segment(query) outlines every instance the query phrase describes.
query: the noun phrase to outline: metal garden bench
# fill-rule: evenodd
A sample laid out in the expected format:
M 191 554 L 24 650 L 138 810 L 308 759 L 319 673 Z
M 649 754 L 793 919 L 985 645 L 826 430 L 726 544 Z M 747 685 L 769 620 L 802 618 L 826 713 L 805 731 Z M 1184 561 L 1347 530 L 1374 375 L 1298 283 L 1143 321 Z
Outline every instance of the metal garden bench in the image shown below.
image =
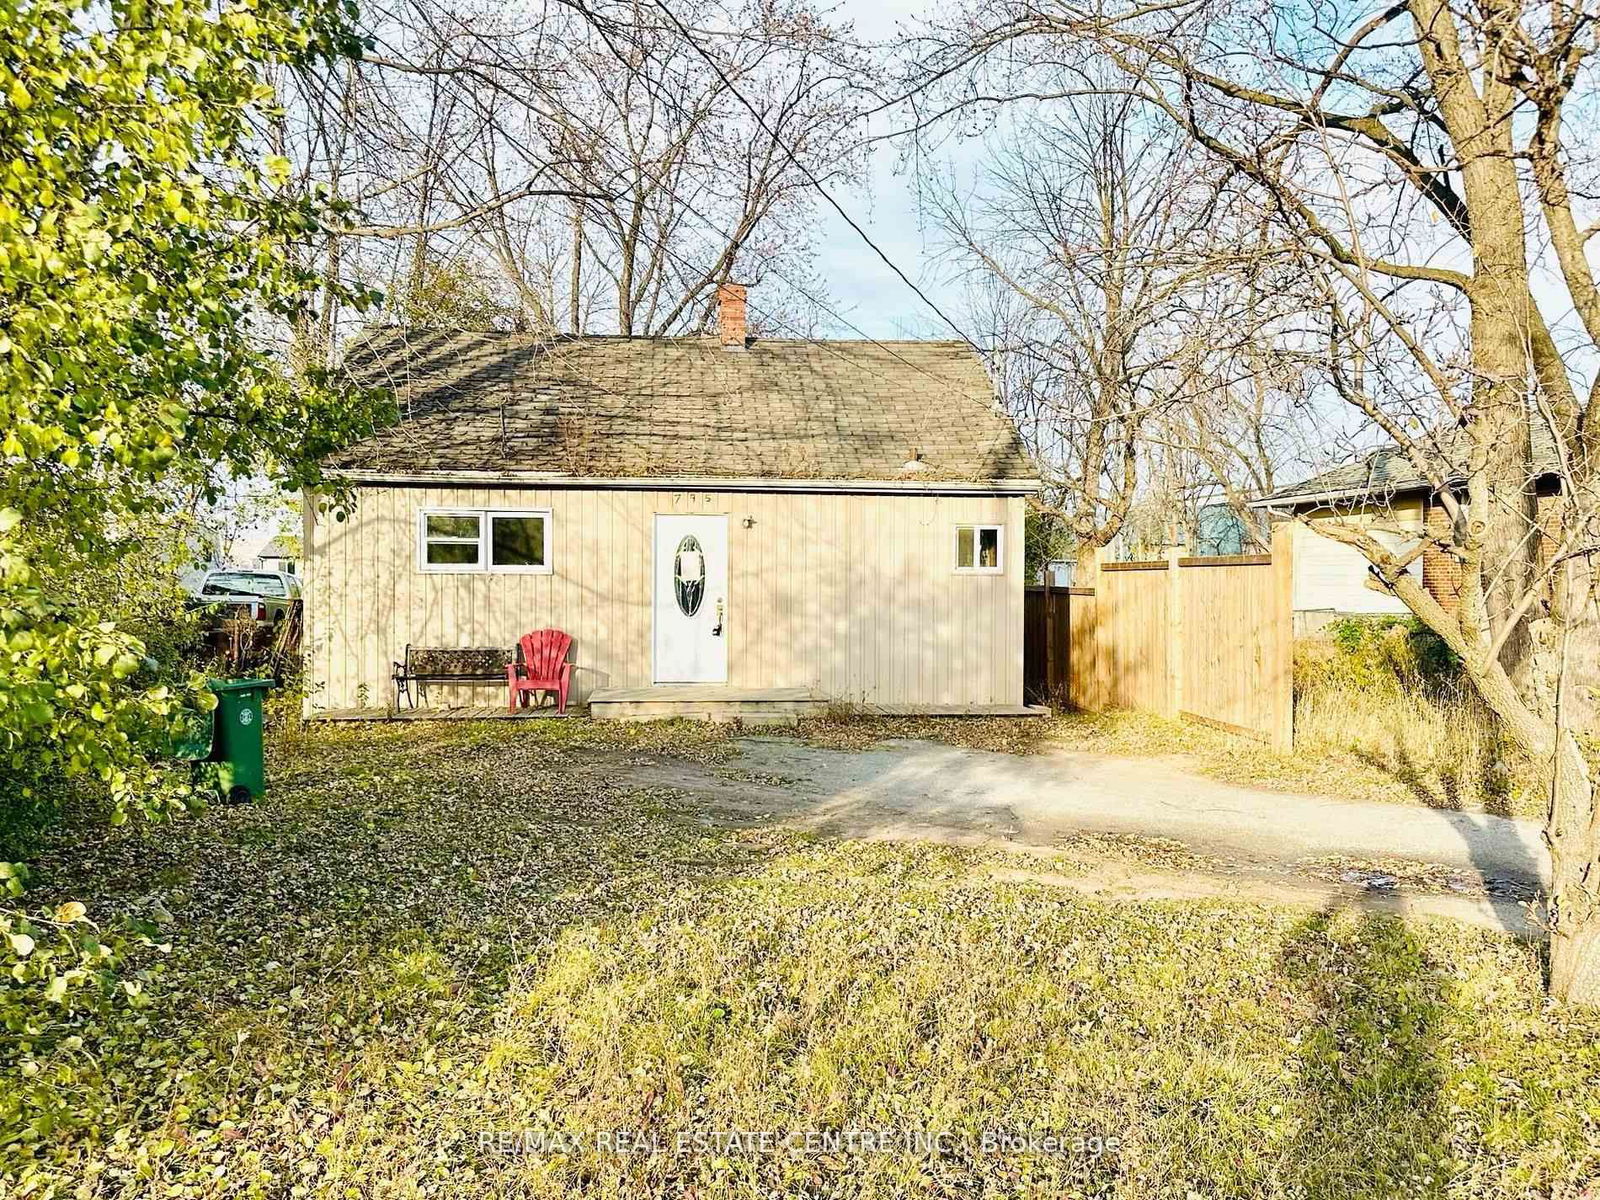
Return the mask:
M 393 675 L 396 691 L 396 708 L 404 700 L 408 708 L 416 708 L 418 703 L 426 704 L 428 684 L 467 685 L 489 683 L 505 686 L 509 668 L 516 663 L 516 649 L 500 647 L 437 648 L 406 645 L 403 662 L 395 662 Z

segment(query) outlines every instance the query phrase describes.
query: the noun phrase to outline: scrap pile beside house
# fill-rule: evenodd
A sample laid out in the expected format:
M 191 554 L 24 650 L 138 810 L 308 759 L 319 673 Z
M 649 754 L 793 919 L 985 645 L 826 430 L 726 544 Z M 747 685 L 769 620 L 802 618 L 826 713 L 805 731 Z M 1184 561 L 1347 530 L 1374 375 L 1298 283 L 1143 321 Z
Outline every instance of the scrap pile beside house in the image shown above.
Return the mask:
M 784 717 L 837 702 L 889 712 L 1023 712 L 1023 512 L 1038 478 L 977 357 L 963 342 L 767 340 L 745 336 L 743 288 L 720 289 L 719 336 L 674 338 L 560 337 L 405 328 L 372 330 L 350 349 L 345 368 L 363 384 L 393 387 L 403 419 L 329 460 L 328 467 L 354 486 L 355 509 L 341 522 L 307 504 L 301 570 L 306 582 L 309 717 L 396 705 L 397 667 L 426 649 L 510 648 L 533 629 L 570 634 L 570 701 L 599 715 Z M 503 674 L 498 694 L 472 681 L 429 688 L 431 706 L 496 704 L 506 695 Z

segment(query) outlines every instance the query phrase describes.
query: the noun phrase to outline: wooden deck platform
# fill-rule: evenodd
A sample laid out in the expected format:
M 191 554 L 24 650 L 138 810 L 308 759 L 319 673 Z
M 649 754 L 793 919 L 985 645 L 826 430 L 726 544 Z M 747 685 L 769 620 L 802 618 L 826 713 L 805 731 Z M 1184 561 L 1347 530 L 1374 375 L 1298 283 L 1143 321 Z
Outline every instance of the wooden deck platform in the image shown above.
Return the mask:
M 824 696 L 807 688 L 740 688 L 719 684 L 663 684 L 630 688 L 599 689 L 589 694 L 589 715 L 600 719 L 649 720 L 677 718 L 728 722 L 736 720 L 751 725 L 794 725 L 801 715 L 820 714 L 828 702 Z
M 752 725 L 794 725 L 801 716 L 822 716 L 829 699 L 808 688 L 741 689 L 722 685 L 675 684 L 598 690 L 590 694 L 588 706 L 573 704 L 563 717 L 551 706 L 509 712 L 504 705 L 406 709 L 354 708 L 317 711 L 306 720 L 338 722 L 463 721 L 563 719 L 589 717 L 620 720 L 654 720 L 676 718 L 717 721 L 739 721 Z M 876 705 L 848 705 L 846 711 L 859 716 L 1044 717 L 1051 711 L 1042 705 L 904 704 Z

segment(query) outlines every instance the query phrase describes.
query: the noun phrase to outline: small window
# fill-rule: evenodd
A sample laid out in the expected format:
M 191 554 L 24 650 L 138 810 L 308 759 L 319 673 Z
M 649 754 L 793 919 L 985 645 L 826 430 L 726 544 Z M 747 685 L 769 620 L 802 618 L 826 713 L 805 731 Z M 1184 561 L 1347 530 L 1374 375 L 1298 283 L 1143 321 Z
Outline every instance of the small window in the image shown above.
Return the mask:
M 420 513 L 419 544 L 419 569 L 426 572 L 550 572 L 550 511 L 431 510 Z
M 482 514 L 475 512 L 424 512 L 422 516 L 422 569 L 447 571 L 482 569 Z
M 956 559 L 955 570 L 959 573 L 1000 573 L 1003 569 L 1003 527 L 996 525 L 962 525 L 956 527 Z
M 540 571 L 548 569 L 548 512 L 527 513 L 490 513 L 490 570 Z

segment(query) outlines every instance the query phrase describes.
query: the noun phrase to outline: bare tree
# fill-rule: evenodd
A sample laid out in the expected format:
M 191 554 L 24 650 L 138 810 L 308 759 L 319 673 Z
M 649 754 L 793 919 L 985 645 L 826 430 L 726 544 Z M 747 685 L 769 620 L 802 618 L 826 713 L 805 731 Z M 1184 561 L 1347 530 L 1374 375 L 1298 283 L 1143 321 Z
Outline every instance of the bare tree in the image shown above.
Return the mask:
M 866 70 L 859 51 L 806 0 L 779 6 L 755 0 L 675 0 L 682 30 L 651 0 L 578 0 L 528 9 L 478 7 L 473 0 L 398 0 L 364 10 L 373 45 L 363 62 L 334 78 L 302 72 L 278 80 L 284 113 L 268 136 L 293 168 L 285 187 L 326 189 L 349 204 L 349 222 L 309 237 L 305 254 L 331 273 L 371 284 L 392 297 L 427 295 L 427 274 L 453 262 L 467 278 L 495 275 L 508 322 L 538 332 L 657 334 L 704 328 L 717 284 L 732 278 L 763 286 L 763 308 L 805 323 L 819 286 L 808 275 L 815 182 L 848 180 L 858 166 L 855 97 Z M 330 304 L 313 325 L 297 332 L 301 359 L 326 361 L 340 317 Z
M 1096 551 L 1121 533 L 1140 492 L 1148 490 L 1153 446 L 1181 432 L 1191 451 L 1219 455 L 1208 425 L 1177 410 L 1210 403 L 1222 367 L 1217 360 L 1249 325 L 1233 293 L 1216 286 L 1217 278 L 1248 261 L 1230 244 L 1233 200 L 1216 167 L 1134 97 L 1103 92 L 1070 97 L 1050 119 L 1022 119 L 991 136 L 983 168 L 969 190 L 951 184 L 932 193 L 930 203 L 945 234 L 949 256 L 984 295 L 985 323 L 995 343 L 1002 397 L 1041 462 L 1047 482 L 1040 507 L 1065 521 L 1075 542 L 1078 580 L 1091 576 Z
M 1514 739 L 1550 773 L 1547 835 L 1553 858 L 1551 989 L 1560 997 L 1600 1005 L 1600 817 L 1593 764 L 1577 731 L 1593 726 L 1600 675 L 1600 601 L 1596 598 L 1595 555 L 1600 546 L 1600 416 L 1594 409 L 1593 364 L 1600 360 L 1600 285 L 1584 250 L 1595 230 L 1588 150 L 1570 131 L 1594 113 L 1597 22 L 1592 8 L 1559 2 L 1401 0 L 1358 15 L 1336 5 L 1251 7 L 1204 0 L 1109 8 L 1066 0 L 1006 0 L 932 36 L 920 68 L 927 98 L 938 81 L 962 77 L 972 89 L 944 106 L 1003 103 L 1009 98 L 1112 90 L 1151 105 L 1256 196 L 1278 232 L 1277 252 L 1298 266 L 1321 316 L 1314 333 L 1330 388 L 1404 452 L 1447 514 L 1447 530 L 1405 552 L 1395 551 L 1357 523 L 1318 523 L 1318 529 L 1361 550 L 1379 578 L 1460 655 L 1471 682 Z M 1457 602 L 1441 603 L 1406 568 L 1431 545 L 1452 557 L 1462 579 Z M 1096 73 L 1115 70 L 1109 89 Z

